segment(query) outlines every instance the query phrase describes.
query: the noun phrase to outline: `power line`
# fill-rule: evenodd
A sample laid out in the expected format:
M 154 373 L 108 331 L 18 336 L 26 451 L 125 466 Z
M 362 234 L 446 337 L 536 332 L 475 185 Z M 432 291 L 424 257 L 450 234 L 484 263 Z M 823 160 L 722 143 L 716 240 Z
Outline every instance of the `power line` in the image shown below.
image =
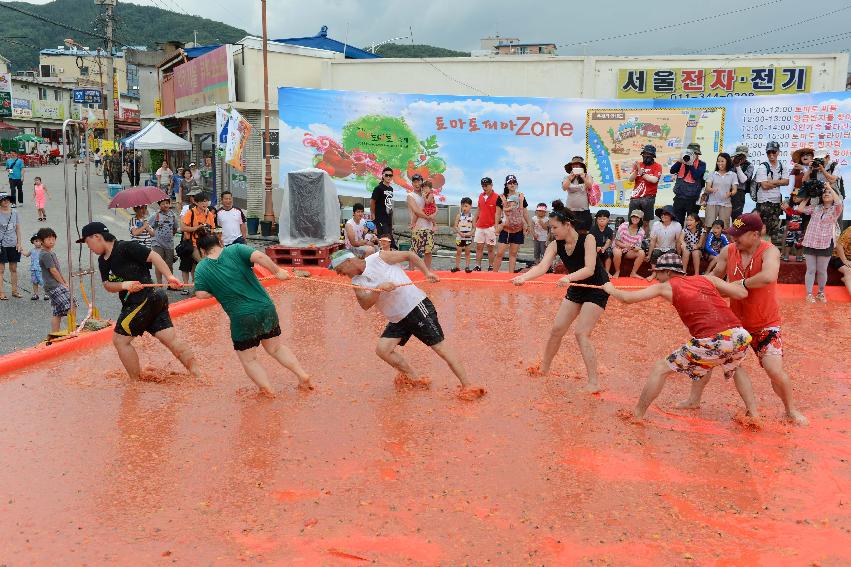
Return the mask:
M 845 6 L 832 11 L 776 28 L 731 41 L 711 47 L 686 52 L 687 55 L 704 53 L 708 51 L 712 51 L 737 43 L 757 38 L 763 36 L 776 33 L 788 29 L 793 28 L 846 10 L 851 9 L 851 4 Z
M 738 59 L 744 58 L 752 54 L 758 54 L 764 52 L 796 51 L 802 49 L 806 49 L 827 44 L 832 43 L 847 36 L 851 36 L 851 31 L 849 31 L 804 41 L 790 43 L 774 47 L 755 50 L 733 56 L 725 60 L 724 63 Z
M 569 47 L 587 45 L 587 44 L 638 36 L 646 34 L 699 23 L 764 7 L 782 2 L 782 0 L 771 0 L 766 2 L 748 7 L 741 8 L 725 12 L 710 15 L 673 24 L 669 24 L 653 28 L 595 39 L 563 44 L 558 44 L 557 47 Z
M 423 62 L 433 68 L 445 77 L 454 82 L 478 93 L 484 96 L 489 96 L 487 93 L 471 85 L 452 76 L 445 72 L 434 64 L 423 57 L 417 57 Z M 411 26 L 409 28 L 410 37 L 412 46 L 414 45 L 413 31 Z
M 30 17 L 37 20 L 62 28 L 106 41 L 107 40 L 106 36 L 82 29 L 78 28 L 38 15 L 29 12 L 12 5 L 4 3 L 0 3 L 0 7 L 8 9 Z M 123 47 L 131 47 L 120 42 Z

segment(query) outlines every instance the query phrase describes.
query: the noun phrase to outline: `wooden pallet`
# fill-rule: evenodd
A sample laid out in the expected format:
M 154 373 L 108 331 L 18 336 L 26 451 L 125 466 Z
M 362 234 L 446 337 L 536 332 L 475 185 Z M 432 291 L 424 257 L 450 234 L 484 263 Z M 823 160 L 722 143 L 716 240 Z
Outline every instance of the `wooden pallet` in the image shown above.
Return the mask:
M 340 243 L 336 243 L 331 245 L 312 247 L 290 247 L 279 245 L 267 247 L 265 251 L 268 256 L 278 265 L 296 266 L 306 266 L 327 267 L 330 263 L 330 258 L 333 253 L 344 246 Z

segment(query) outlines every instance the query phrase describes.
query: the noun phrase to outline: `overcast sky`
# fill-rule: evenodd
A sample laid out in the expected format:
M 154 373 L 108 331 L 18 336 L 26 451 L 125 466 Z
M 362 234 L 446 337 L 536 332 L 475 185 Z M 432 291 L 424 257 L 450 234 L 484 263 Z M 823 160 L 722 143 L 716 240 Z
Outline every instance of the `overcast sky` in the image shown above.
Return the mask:
M 851 0 L 826 0 L 813 4 L 790 0 L 716 0 L 709 2 L 685 2 L 681 0 L 597 0 L 593 3 L 502 0 L 269 0 L 268 24 L 270 38 L 313 36 L 322 25 L 327 25 L 331 37 L 359 47 L 412 33 L 414 42 L 467 51 L 479 48 L 479 39 L 496 33 L 505 37 L 516 37 L 525 42 L 552 42 L 559 45 L 559 54 L 661 55 L 665 54 L 761 52 L 819 53 L 847 51 L 851 45 Z M 260 34 L 260 0 L 134 0 L 136 4 L 164 7 L 221 21 Z M 670 26 L 654 32 L 642 33 L 646 30 Z

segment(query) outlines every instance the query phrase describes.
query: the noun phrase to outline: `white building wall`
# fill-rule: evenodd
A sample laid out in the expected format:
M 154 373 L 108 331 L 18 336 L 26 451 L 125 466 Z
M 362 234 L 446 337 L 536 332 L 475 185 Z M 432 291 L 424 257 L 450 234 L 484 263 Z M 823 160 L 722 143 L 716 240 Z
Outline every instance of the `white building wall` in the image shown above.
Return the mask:
M 321 88 L 327 89 L 377 92 L 381 91 L 434 94 L 582 98 L 608 99 L 618 97 L 618 70 L 647 68 L 792 66 L 803 65 L 812 67 L 810 92 L 845 90 L 848 62 L 848 53 L 832 54 L 766 55 L 754 56 L 704 56 L 695 58 L 686 56 L 610 57 L 512 56 L 469 58 L 337 60 L 325 62 Z

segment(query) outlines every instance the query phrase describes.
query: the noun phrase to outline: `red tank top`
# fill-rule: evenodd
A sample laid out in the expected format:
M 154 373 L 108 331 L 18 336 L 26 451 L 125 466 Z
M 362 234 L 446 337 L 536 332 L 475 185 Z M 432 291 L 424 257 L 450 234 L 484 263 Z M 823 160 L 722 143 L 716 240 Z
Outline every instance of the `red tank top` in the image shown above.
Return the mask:
M 742 326 L 751 333 L 759 331 L 766 328 L 779 326 L 781 322 L 779 303 L 777 296 L 777 281 L 760 288 L 749 289 L 748 297 L 743 300 L 730 299 L 730 306 L 733 312 L 742 322 Z M 772 244 L 763 240 L 747 266 L 743 266 L 741 254 L 734 243 L 727 245 L 728 255 L 726 268 L 727 280 L 732 283 L 757 274 L 762 270 L 763 256 L 765 252 Z
M 672 290 L 672 303 L 684 323 L 693 337 L 698 338 L 707 338 L 729 329 L 742 326 L 739 320 L 718 292 L 710 280 L 702 276 L 675 276 L 669 280 Z

